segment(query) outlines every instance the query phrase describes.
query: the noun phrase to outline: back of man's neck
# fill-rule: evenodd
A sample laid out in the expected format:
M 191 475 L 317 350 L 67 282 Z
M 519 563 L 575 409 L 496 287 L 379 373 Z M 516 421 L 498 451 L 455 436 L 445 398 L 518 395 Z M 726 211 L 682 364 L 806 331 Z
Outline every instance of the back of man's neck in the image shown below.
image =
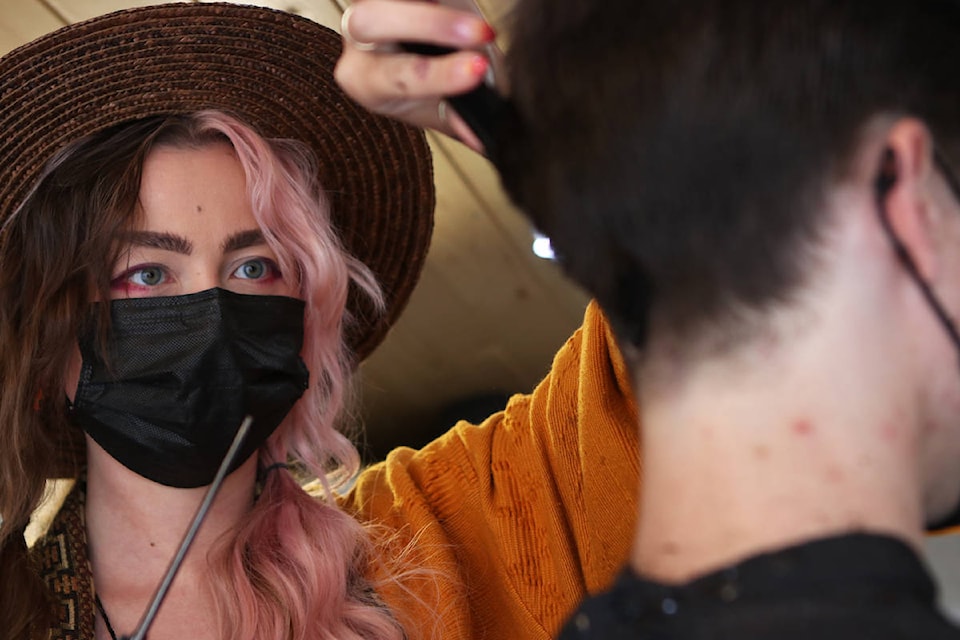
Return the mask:
M 874 380 L 842 379 L 811 369 L 787 367 L 776 376 L 741 379 L 684 390 L 665 398 L 642 397 L 643 483 L 632 567 L 646 577 L 668 583 L 683 582 L 754 555 L 806 541 L 854 531 L 893 535 L 915 546 L 920 545 L 922 516 L 918 445 L 906 410 L 898 409 L 898 398 L 858 387 L 882 388 Z

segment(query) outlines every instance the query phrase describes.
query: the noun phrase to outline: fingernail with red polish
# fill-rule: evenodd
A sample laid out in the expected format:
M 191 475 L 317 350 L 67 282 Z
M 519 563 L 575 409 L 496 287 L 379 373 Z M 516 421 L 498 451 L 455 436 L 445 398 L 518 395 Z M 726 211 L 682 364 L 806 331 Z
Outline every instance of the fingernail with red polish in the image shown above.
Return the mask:
M 471 58 L 470 63 L 470 69 L 473 75 L 478 76 L 485 74 L 489 65 L 487 58 L 481 55 L 476 55 Z
M 496 33 L 492 26 L 484 22 L 482 31 L 481 38 L 483 42 L 492 42 L 496 37 Z

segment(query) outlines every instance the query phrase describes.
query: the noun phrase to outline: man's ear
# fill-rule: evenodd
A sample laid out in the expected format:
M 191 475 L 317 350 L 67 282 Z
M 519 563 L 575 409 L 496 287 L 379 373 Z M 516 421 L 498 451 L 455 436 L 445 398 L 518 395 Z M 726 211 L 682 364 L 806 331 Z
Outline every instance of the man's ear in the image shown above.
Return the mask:
M 892 231 L 910 255 L 921 277 L 928 282 L 932 281 L 937 271 L 937 246 L 935 232 L 936 210 L 933 206 L 929 189 L 931 177 L 934 171 L 932 138 L 925 124 L 915 118 L 904 118 L 897 121 L 885 134 L 883 157 L 875 170 L 878 205 L 883 207 Z

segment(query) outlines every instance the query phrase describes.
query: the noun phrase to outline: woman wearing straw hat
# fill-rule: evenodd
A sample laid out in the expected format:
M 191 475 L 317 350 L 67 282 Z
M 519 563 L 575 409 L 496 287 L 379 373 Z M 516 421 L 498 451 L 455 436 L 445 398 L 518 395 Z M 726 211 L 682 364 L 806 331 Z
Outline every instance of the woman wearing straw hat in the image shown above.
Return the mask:
M 531 396 L 514 398 L 504 412 L 477 426 L 462 424 L 419 452 L 401 450 L 361 475 L 349 496 L 334 499 L 331 489 L 357 472 L 357 451 L 334 427 L 352 367 L 375 347 L 405 304 L 424 258 L 432 224 L 433 192 L 429 154 L 421 133 L 365 111 L 346 98 L 332 79 L 341 38 L 313 22 L 265 9 L 202 3 L 135 9 L 73 25 L 31 43 L 0 59 L 0 457 L 0 638 L 117 639 L 136 628 L 244 417 L 254 418 L 248 434 L 150 628 L 151 638 L 549 638 L 583 594 L 605 588 L 627 554 L 634 512 L 637 457 L 629 384 L 603 318 L 591 307 L 581 331 L 558 354 L 553 372 Z M 44 536 L 29 550 L 22 534 L 49 477 L 78 479 Z M 322 498 L 309 497 L 285 468 L 292 458 L 322 479 Z M 584 472 L 604 465 L 603 476 Z

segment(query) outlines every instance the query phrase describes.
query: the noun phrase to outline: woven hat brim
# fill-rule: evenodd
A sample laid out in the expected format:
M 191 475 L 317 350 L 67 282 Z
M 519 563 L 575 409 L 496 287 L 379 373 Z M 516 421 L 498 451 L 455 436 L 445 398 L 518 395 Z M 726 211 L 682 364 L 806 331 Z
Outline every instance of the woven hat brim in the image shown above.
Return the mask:
M 375 348 L 405 305 L 421 271 L 431 236 L 435 199 L 431 156 L 422 132 L 368 112 L 345 96 L 332 75 L 341 47 L 340 35 L 328 28 L 293 14 L 257 7 L 228 4 L 186 3 L 124 10 L 65 27 L 17 49 L 0 59 L 0 223 L 25 198 L 47 160 L 68 142 L 119 123 L 158 114 L 179 114 L 204 109 L 219 109 L 235 115 L 266 136 L 297 139 L 311 147 L 319 161 L 319 180 L 329 199 L 334 222 L 348 251 L 374 271 L 386 295 L 386 312 L 378 316 L 354 294 L 348 304 L 356 322 L 349 330 L 347 341 L 359 361 Z

